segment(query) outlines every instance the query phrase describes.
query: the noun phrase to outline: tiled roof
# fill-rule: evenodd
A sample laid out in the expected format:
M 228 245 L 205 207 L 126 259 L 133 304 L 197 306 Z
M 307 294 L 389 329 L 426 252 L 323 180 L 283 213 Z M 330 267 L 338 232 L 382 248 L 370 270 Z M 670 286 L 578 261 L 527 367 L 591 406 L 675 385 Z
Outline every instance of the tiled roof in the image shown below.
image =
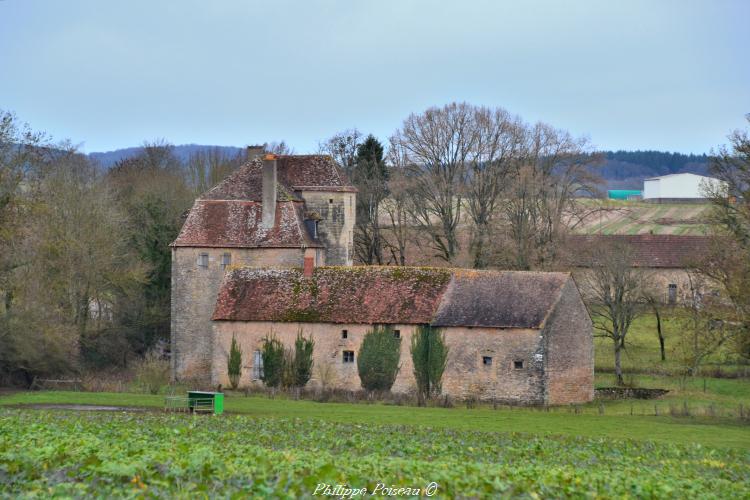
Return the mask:
M 684 268 L 701 260 L 709 250 L 711 240 L 707 237 L 701 236 L 687 236 L 642 234 L 638 235 L 575 235 L 569 237 L 569 247 L 575 249 L 572 259 L 575 266 L 588 267 L 586 250 L 596 245 L 611 243 L 623 243 L 631 248 L 634 267 L 653 268 Z
M 272 230 L 261 226 L 262 184 L 262 160 L 256 159 L 248 162 L 201 196 L 194 204 L 173 246 L 222 247 L 252 248 L 257 247 L 322 247 L 320 243 L 312 238 L 304 224 L 304 203 L 298 192 L 303 190 L 326 191 L 357 191 L 348 182 L 331 157 L 323 155 L 279 155 L 277 159 L 277 193 L 276 222 Z
M 555 305 L 566 282 L 572 278 L 566 273 L 552 273 L 485 271 L 432 268 L 370 267 L 328 267 L 316 268 L 312 277 L 306 279 L 299 269 L 267 269 L 249 268 L 237 269 L 227 274 L 218 296 L 213 320 L 393 324 L 432 324 L 436 326 L 465 326 L 511 328 L 539 328 Z
M 319 242 L 311 238 L 303 223 L 303 202 L 277 202 L 274 227 L 269 229 L 262 225 L 262 203 L 253 201 L 219 201 L 198 199 L 190 211 L 181 231 L 173 246 L 216 247 L 235 247 L 244 248 L 261 247 L 272 248 L 295 247 L 322 247 Z
M 321 155 L 278 155 L 277 160 L 277 200 L 301 199 L 294 192 L 305 190 L 345 191 L 357 191 L 354 187 L 350 185 L 335 163 L 329 156 Z M 259 158 L 248 162 L 224 180 L 202 195 L 201 199 L 226 200 L 241 200 L 262 201 L 262 162 Z

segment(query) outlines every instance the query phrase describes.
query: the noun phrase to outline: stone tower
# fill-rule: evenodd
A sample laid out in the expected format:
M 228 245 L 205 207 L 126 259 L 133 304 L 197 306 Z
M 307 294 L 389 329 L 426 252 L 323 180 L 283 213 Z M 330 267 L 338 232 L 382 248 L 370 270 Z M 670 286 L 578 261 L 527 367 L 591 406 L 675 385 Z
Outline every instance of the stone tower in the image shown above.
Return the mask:
M 195 201 L 177 238 L 172 245 L 172 294 L 171 309 L 172 377 L 176 380 L 188 380 L 204 384 L 210 382 L 212 353 L 212 317 L 219 288 L 227 270 L 234 267 L 302 267 L 328 265 L 351 266 L 353 261 L 353 234 L 355 219 L 356 191 L 329 156 L 317 155 L 257 155 Z

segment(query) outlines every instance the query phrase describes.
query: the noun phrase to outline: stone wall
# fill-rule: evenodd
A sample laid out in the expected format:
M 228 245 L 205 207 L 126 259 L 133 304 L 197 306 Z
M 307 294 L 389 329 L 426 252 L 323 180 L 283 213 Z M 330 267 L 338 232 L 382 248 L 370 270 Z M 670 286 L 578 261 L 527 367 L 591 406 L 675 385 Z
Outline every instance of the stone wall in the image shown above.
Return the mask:
M 545 361 L 544 365 L 546 384 L 546 403 L 555 405 L 588 402 L 594 398 L 594 354 L 592 322 L 574 282 L 569 280 L 562 291 L 559 301 L 545 322 L 545 326 L 542 332 L 545 341 L 544 353 Z
M 302 266 L 303 258 L 303 250 L 298 248 L 286 249 L 251 249 L 174 247 L 172 251 L 171 349 L 172 369 L 172 378 L 176 380 L 192 380 L 198 383 L 208 383 L 210 379 L 212 342 L 211 341 L 211 318 L 216 302 L 217 293 L 224 275 L 223 256 L 228 253 L 231 257 L 231 266 L 283 267 Z M 208 254 L 208 267 L 199 266 L 199 258 L 202 253 Z
M 477 397 L 484 400 L 494 400 L 529 404 L 540 404 L 544 402 L 544 373 L 541 360 L 537 355 L 541 352 L 541 338 L 539 330 L 472 328 L 446 328 L 445 333 L 446 342 L 449 347 L 449 359 L 443 379 L 443 392 L 455 398 Z M 254 351 L 260 351 L 263 338 L 272 332 L 288 347 L 292 347 L 298 331 L 315 339 L 313 378 L 310 385 L 320 384 L 325 365 L 330 368 L 327 382 L 329 386 L 351 390 L 361 389 L 356 363 L 356 356 L 363 338 L 371 326 L 357 324 L 291 323 L 216 321 L 214 325 L 214 337 L 212 384 L 228 384 L 226 360 L 233 334 L 243 350 L 243 370 L 241 386 L 262 383 L 252 379 Z M 411 336 L 415 329 L 415 325 L 393 325 L 401 334 L 401 367 L 392 391 L 405 393 L 417 391 L 410 353 Z M 343 351 L 354 351 L 355 363 L 343 363 Z M 483 357 L 491 358 L 491 364 L 484 364 Z M 347 330 L 347 339 L 342 339 L 342 330 Z M 520 362 L 522 366 L 517 368 L 516 362 Z
M 305 201 L 306 210 L 317 212 L 323 219 L 319 221 L 318 228 L 319 238 L 326 248 L 326 264 L 332 266 L 351 266 L 353 262 L 353 236 L 355 216 L 355 193 L 343 192 L 303 191 L 301 195 Z

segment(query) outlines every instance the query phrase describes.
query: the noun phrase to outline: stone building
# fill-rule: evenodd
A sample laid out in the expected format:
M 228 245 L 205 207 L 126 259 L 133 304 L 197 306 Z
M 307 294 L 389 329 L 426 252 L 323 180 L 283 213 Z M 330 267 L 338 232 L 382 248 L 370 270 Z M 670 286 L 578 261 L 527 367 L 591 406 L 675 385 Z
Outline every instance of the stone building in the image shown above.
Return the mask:
M 702 294 L 719 294 L 719 285 L 691 270 L 707 255 L 710 249 L 711 239 L 703 236 L 689 236 L 640 234 L 638 235 L 575 235 L 569 237 L 568 246 L 576 251 L 571 252 L 572 264 L 577 269 L 574 273 L 582 289 L 582 293 L 586 295 L 584 275 L 591 264 L 588 260 L 589 250 L 599 245 L 614 243 L 621 243 L 629 249 L 633 267 L 642 275 L 644 284 L 655 298 L 665 304 L 682 304 L 692 299 L 694 288 Z
M 356 189 L 350 185 L 331 158 L 323 155 L 280 156 L 255 154 L 247 163 L 195 201 L 176 240 L 172 243 L 172 302 L 171 306 L 172 354 L 172 374 L 175 379 L 188 379 L 206 383 L 210 380 L 212 353 L 211 330 L 211 316 L 215 307 L 218 290 L 227 269 L 241 266 L 282 266 L 295 267 L 322 265 L 352 266 Z
M 416 387 L 410 353 L 411 337 L 417 326 L 426 324 L 443 329 L 449 353 L 442 391 L 458 399 L 468 396 L 527 404 L 562 404 L 586 402 L 593 398 L 593 345 L 591 321 L 575 283 L 569 273 L 504 272 L 430 268 L 376 267 L 321 267 L 303 269 L 275 269 L 241 268 L 228 273 L 221 287 L 213 316 L 212 384 L 228 384 L 226 365 L 227 354 L 233 337 L 239 342 L 245 355 L 241 385 L 259 384 L 262 367 L 261 347 L 264 336 L 273 335 L 290 347 L 299 332 L 315 340 L 313 384 L 324 382 L 330 386 L 354 390 L 361 389 L 355 360 L 363 337 L 375 325 L 390 325 L 401 340 L 401 366 L 393 392 L 410 392 Z

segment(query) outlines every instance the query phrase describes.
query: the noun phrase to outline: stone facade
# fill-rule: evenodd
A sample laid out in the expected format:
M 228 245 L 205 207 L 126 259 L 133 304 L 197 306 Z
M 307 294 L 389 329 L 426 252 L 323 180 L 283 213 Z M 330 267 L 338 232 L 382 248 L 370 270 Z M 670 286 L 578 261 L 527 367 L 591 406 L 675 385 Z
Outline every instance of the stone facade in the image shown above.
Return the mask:
M 302 191 L 301 195 L 304 200 L 307 210 L 315 212 L 320 215 L 321 219 L 318 223 L 318 235 L 326 250 L 326 265 L 353 266 L 353 236 L 355 217 L 355 193 L 343 192 Z
M 252 266 L 302 266 L 304 250 L 295 248 L 277 249 L 200 248 L 188 247 L 172 247 L 172 278 L 171 325 L 172 334 L 171 357 L 173 378 L 180 380 L 191 380 L 204 383 L 208 380 L 212 361 L 211 316 L 215 307 L 217 294 L 227 269 L 231 267 Z M 207 265 L 202 267 L 200 260 L 202 254 L 208 257 Z M 223 264 L 226 255 L 229 255 L 229 267 Z
M 196 200 L 178 237 L 172 245 L 171 349 L 172 377 L 176 380 L 190 380 L 203 385 L 210 383 L 212 362 L 211 317 L 216 304 L 217 293 L 227 270 L 242 267 L 302 267 L 307 255 L 315 266 L 332 265 L 351 265 L 356 190 L 348 184 L 332 160 L 325 156 L 271 156 L 255 158 Z
M 448 363 L 443 378 L 443 393 L 459 399 L 474 397 L 481 399 L 522 404 L 565 404 L 587 402 L 593 399 L 593 341 L 591 321 L 574 281 L 561 273 L 553 273 L 555 282 L 545 289 L 550 280 L 542 273 L 523 273 L 473 272 L 471 277 L 456 277 L 461 271 L 431 270 L 422 272 L 408 268 L 355 268 L 351 271 L 316 269 L 320 277 L 299 279 L 295 273 L 257 270 L 237 270 L 227 277 L 220 293 L 213 328 L 212 384 L 228 384 L 227 357 L 233 336 L 244 352 L 241 386 L 260 385 L 258 360 L 264 337 L 274 335 L 290 348 L 299 332 L 315 340 L 312 386 L 321 385 L 349 390 L 361 390 L 356 361 L 362 340 L 374 324 L 387 324 L 400 334 L 401 342 L 401 368 L 391 391 L 412 394 L 416 389 L 410 352 L 411 338 L 420 322 L 439 323 L 444 311 L 450 311 L 453 323 L 480 324 L 499 324 L 498 318 L 509 323 L 526 324 L 530 327 L 441 326 L 449 349 Z M 289 317 L 288 307 L 296 307 L 281 296 L 291 292 L 297 304 L 307 301 L 305 289 L 319 297 L 337 297 L 344 293 L 347 286 L 358 286 L 354 300 L 363 302 L 358 294 L 373 296 L 382 311 L 372 316 L 373 309 L 352 311 L 350 322 L 331 322 L 330 319 L 345 319 L 349 306 L 338 309 L 322 300 L 311 304 L 322 313 L 307 321 L 241 320 L 231 318 Z M 475 273 L 487 282 L 511 273 L 512 278 L 501 281 L 506 294 L 485 297 L 480 283 L 478 297 L 461 297 L 462 279 L 468 285 L 477 280 Z M 528 305 L 510 314 L 486 317 L 474 305 L 488 298 L 500 308 L 519 297 Z M 539 282 L 537 304 L 528 302 Z M 345 361 L 344 351 L 354 352 L 354 362 Z M 256 295 L 249 296 L 243 288 L 243 281 Z M 414 297 L 404 297 L 403 290 L 413 290 Z M 415 322 L 393 321 L 398 316 Z M 441 278 L 446 274 L 454 276 L 447 281 Z M 537 280 L 527 287 L 528 277 Z M 399 273 L 413 273 L 412 277 L 403 277 Z M 271 294 L 267 305 L 261 302 Z M 306 312 L 300 316 L 313 317 Z
M 593 344 L 589 319 L 584 309 L 568 325 L 558 316 L 553 327 L 543 330 L 448 327 L 443 330 L 450 357 L 443 377 L 443 393 L 459 399 L 474 397 L 485 400 L 526 404 L 562 404 L 586 402 L 593 399 Z M 322 374 L 327 374 L 326 384 L 330 387 L 356 391 L 361 389 L 355 358 L 363 338 L 373 325 L 350 324 L 255 322 L 229 322 L 219 321 L 214 323 L 212 377 L 212 385 L 229 383 L 226 369 L 227 357 L 233 336 L 241 346 L 243 353 L 243 369 L 241 386 L 262 386 L 255 362 L 265 336 L 274 335 L 288 347 L 293 346 L 298 332 L 315 340 L 313 376 L 309 385 L 320 386 Z M 414 393 L 416 388 L 410 351 L 411 337 L 416 329 L 415 325 L 390 325 L 401 334 L 401 368 L 391 391 L 399 393 Z M 344 363 L 343 351 L 354 351 L 355 362 Z M 492 358 L 490 364 L 484 364 L 484 357 Z M 331 371 L 323 370 L 321 366 L 331 366 Z M 516 368 L 516 362 L 522 362 L 522 368 Z M 345 329 L 347 338 L 341 338 Z

